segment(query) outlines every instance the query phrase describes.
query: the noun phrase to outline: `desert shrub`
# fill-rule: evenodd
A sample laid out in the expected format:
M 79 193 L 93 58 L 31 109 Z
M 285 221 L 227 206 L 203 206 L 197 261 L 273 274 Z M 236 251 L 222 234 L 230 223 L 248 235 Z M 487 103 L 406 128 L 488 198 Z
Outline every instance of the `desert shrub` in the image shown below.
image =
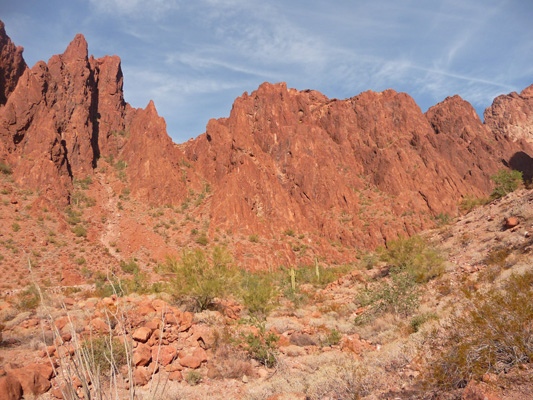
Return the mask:
M 386 312 L 405 317 L 413 313 L 419 307 L 419 287 L 413 276 L 404 271 L 396 271 L 390 274 L 390 280 L 377 283 L 377 285 L 368 287 L 362 290 L 355 299 L 361 306 L 367 307 L 367 311 L 356 318 L 356 324 L 362 324 Z
M 8 175 L 12 174 L 12 170 L 10 166 L 8 164 L 4 163 L 0 163 L 0 172 L 4 174 L 4 175 Z
M 249 353 L 251 357 L 267 367 L 274 367 L 277 363 L 277 349 L 276 344 L 280 337 L 271 332 L 267 332 L 265 322 L 261 322 L 256 319 L 251 319 L 252 325 L 256 328 L 257 334 L 249 333 L 246 335 L 242 334 L 239 341 L 243 346 L 245 350 Z
M 240 296 L 244 305 L 249 311 L 252 314 L 258 318 L 263 318 L 274 308 L 276 299 L 278 292 L 270 275 L 266 274 L 252 273 L 243 270 L 241 281 L 241 291 Z
M 18 223 L 14 223 L 13 222 L 12 227 L 13 232 L 18 232 L 20 229 L 20 225 Z
M 30 285 L 23 291 L 19 294 L 18 303 L 18 308 L 22 310 L 33 310 L 37 308 L 41 302 L 41 298 L 38 289 L 35 285 Z
M 440 227 L 447 225 L 451 222 L 451 218 L 449 214 L 443 213 L 442 212 L 433 217 L 433 219 L 439 228 Z
M 194 386 L 200 383 L 202 379 L 202 375 L 197 371 L 193 370 L 190 370 L 185 377 L 185 379 L 189 385 Z
M 123 170 L 127 167 L 128 163 L 122 160 L 118 160 L 114 166 L 116 170 L 121 171 Z
M 438 318 L 437 314 L 430 312 L 426 313 L 424 313 L 414 316 L 409 322 L 409 326 L 411 330 L 411 331 L 415 333 L 419 331 L 422 325 L 431 320 L 433 320 L 438 319 Z
M 139 272 L 140 268 L 138 264 L 132 259 L 131 259 L 127 262 L 122 260 L 120 263 L 120 268 L 121 266 L 122 271 L 128 274 L 134 274 Z
M 523 181 L 523 177 L 522 172 L 513 170 L 514 171 L 510 171 L 502 169 L 498 171 L 498 173 L 490 177 L 495 182 L 496 186 L 491 194 L 491 198 L 499 198 L 504 196 L 516 190 L 521 185 Z
M 92 183 L 93 181 L 91 176 L 89 174 L 86 178 L 82 179 L 75 179 L 74 181 L 74 185 L 79 187 L 79 188 L 83 190 L 87 190 Z
M 322 342 L 321 340 L 321 345 L 324 346 L 330 346 L 339 344 L 341 339 L 342 339 L 342 335 L 337 329 L 333 328 L 326 336 Z
M 80 257 L 75 260 L 75 263 L 78 265 L 82 265 L 86 264 L 86 259 L 84 257 Z
M 360 263 L 360 266 L 365 269 L 370 270 L 376 266 L 379 260 L 379 256 L 377 254 L 373 253 L 368 253 L 363 256 Z
M 315 265 L 310 265 L 300 266 L 295 269 L 296 277 L 295 275 L 296 281 L 300 284 L 311 284 L 315 286 L 322 287 L 326 286 L 344 275 L 352 269 L 351 266 L 346 264 L 341 266 L 325 268 L 321 267 L 317 262 Z
M 423 283 L 441 275 L 444 271 L 444 260 L 437 250 L 431 247 L 419 236 L 415 236 L 405 239 L 400 236 L 397 240 L 388 242 L 386 248 L 381 247 L 377 250 L 381 260 L 390 264 L 395 269 L 403 271 L 410 275 L 419 283 Z
M 78 237 L 86 237 L 87 235 L 87 229 L 82 225 L 76 225 L 73 229 L 72 227 L 72 232 Z
M 228 295 L 236 286 L 238 278 L 237 271 L 233 268 L 231 255 L 224 249 L 219 247 L 215 247 L 210 261 L 204 251 L 200 249 L 183 251 L 179 263 L 175 258 L 167 257 L 165 269 L 175 275 L 170 284 L 170 290 L 176 297 L 187 296 L 194 298 L 198 310 L 205 310 L 210 306 L 215 298 Z
M 76 225 L 81 222 L 81 218 L 82 213 L 78 211 L 75 211 L 71 206 L 67 207 L 65 211 L 67 215 L 67 222 L 71 225 Z
M 471 195 L 466 195 L 462 200 L 459 205 L 459 206 L 462 211 L 469 212 L 478 207 L 487 204 L 490 200 L 487 198 L 481 198 L 475 197 Z
M 288 228 L 282 233 L 287 236 L 293 237 L 295 236 L 295 232 L 292 228 Z
M 258 243 L 259 241 L 259 236 L 257 234 L 253 234 L 249 236 L 249 241 L 253 243 Z
M 71 198 L 71 204 L 75 204 L 77 206 L 81 206 L 92 207 L 96 204 L 96 200 L 95 199 L 88 196 L 83 192 L 81 191 L 76 191 L 72 193 Z
M 471 295 L 466 307 L 456 314 L 443 328 L 440 335 L 436 334 L 432 339 L 432 348 L 436 350 L 426 378 L 426 383 L 445 388 L 455 388 L 464 387 L 471 379 L 478 379 L 487 373 L 499 374 L 518 364 L 533 362 L 533 301 L 533 271 L 520 275 L 512 275 L 502 286 L 486 293 L 478 293 Z
M 116 369 L 127 363 L 127 359 L 126 350 L 123 343 L 119 339 L 115 338 L 111 340 L 106 336 L 102 336 L 94 338 L 83 343 L 83 350 L 90 355 L 89 359 L 92 363 L 96 370 L 103 372 L 107 371 L 111 369 Z
M 206 246 L 209 242 L 209 240 L 206 234 L 204 233 L 203 233 L 196 239 L 196 243 L 201 244 L 199 245 Z

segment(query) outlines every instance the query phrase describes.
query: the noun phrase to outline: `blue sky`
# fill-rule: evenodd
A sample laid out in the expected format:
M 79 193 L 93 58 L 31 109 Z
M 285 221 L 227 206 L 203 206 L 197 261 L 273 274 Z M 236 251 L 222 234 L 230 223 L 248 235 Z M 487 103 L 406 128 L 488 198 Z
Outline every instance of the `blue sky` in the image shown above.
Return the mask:
M 76 33 L 84 33 L 89 45 L 89 53 L 99 57 L 108 54 L 117 54 L 122 58 L 125 98 L 133 107 L 145 107 L 152 98 L 160 115 L 166 119 L 168 132 L 175 142 L 183 142 L 204 132 L 208 119 L 228 116 L 234 99 L 246 91 L 250 93 L 264 82 L 287 82 L 288 86 L 301 90 L 314 88 L 331 98 L 348 98 L 367 90 L 381 91 L 389 88 L 409 93 L 424 111 L 449 95 L 458 94 L 473 104 L 480 115 L 496 95 L 522 90 L 533 82 L 533 0 L 333 0 L 327 1 L 305 0 L 68 0 L 0 0 L 0 18 L 5 22 L 7 32 L 16 44 L 25 47 L 24 57 L 30 66 L 55 54 L 62 53 Z

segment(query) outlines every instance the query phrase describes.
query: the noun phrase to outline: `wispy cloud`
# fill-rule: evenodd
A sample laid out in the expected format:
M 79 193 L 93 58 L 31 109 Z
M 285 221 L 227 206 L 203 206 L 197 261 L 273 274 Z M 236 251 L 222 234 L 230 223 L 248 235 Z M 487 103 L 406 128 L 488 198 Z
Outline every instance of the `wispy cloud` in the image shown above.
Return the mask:
M 141 18 L 149 17 L 153 19 L 158 19 L 170 12 L 179 9 L 180 1 L 178 0 L 90 0 L 91 5 L 95 7 L 97 11 L 108 14 L 117 14 L 130 17 Z

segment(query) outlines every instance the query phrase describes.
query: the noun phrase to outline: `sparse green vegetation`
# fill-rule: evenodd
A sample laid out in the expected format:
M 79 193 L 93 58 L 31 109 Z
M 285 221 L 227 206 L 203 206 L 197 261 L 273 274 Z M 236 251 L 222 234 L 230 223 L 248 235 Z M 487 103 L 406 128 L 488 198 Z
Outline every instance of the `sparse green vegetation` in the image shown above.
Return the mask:
M 495 182 L 496 186 L 491 194 L 491 198 L 495 198 L 494 199 L 502 197 L 516 190 L 523 182 L 523 177 L 522 172 L 514 170 L 510 171 L 502 169 L 498 171 L 498 173 L 490 177 Z
M 487 198 L 480 198 L 469 195 L 466 195 L 461 201 L 459 206 L 462 211 L 469 212 L 478 207 L 487 204 L 490 200 Z
M 253 319 L 249 322 L 256 328 L 257 334 L 251 333 L 245 335 L 241 335 L 240 341 L 244 345 L 244 349 L 250 354 L 250 356 L 258 361 L 262 364 L 268 367 L 274 367 L 277 363 L 277 349 L 276 344 L 279 339 L 277 335 L 266 331 L 265 323 Z
M 211 255 L 211 260 L 209 260 L 205 252 L 201 249 L 191 250 L 187 250 L 182 253 L 180 261 L 173 258 L 167 258 L 166 265 L 166 269 L 176 275 L 171 281 L 170 291 L 177 297 L 188 296 L 193 297 L 197 309 L 204 310 L 210 306 L 215 298 L 219 297 L 223 297 L 228 294 L 236 287 L 237 271 L 232 264 L 232 259 L 227 250 L 220 247 L 215 247 Z
M 274 282 L 271 274 L 251 273 L 243 270 L 241 278 L 241 295 L 243 303 L 250 313 L 260 319 L 265 318 L 268 313 L 274 308 L 278 291 L 274 284 Z
M 356 318 L 356 324 L 363 324 L 386 312 L 389 312 L 399 316 L 405 317 L 411 315 L 419 307 L 419 288 L 413 277 L 404 271 L 398 271 L 391 274 L 390 281 L 383 281 L 377 284 L 362 290 L 357 297 L 355 301 L 363 307 L 368 307 L 367 311 Z
M 13 222 L 12 227 L 13 232 L 18 232 L 20 229 L 20 225 L 18 223 L 14 223 Z
M 76 225 L 73 229 L 72 227 L 72 232 L 78 237 L 86 237 L 87 235 L 87 229 L 82 225 Z
M 0 172 L 4 174 L 5 175 L 10 175 L 12 174 L 12 170 L 10 166 L 8 164 L 4 163 L 0 163 Z
M 440 275 L 444 272 L 444 260 L 437 250 L 429 245 L 419 236 L 415 236 L 405 239 L 401 236 L 396 240 L 387 243 L 387 248 L 382 247 L 377 250 L 381 260 L 386 262 L 395 269 L 400 271 L 404 271 L 419 283 L 424 283 Z
M 530 324 L 533 319 L 533 272 L 529 271 L 521 275 L 513 275 L 498 289 L 472 295 L 465 293 L 470 297 L 466 308 L 458 311 L 448 324 L 444 325 L 439 335 L 433 337 L 435 351 L 430 370 L 425 378 L 430 387 L 434 385 L 447 389 L 464 387 L 471 379 L 479 379 L 486 373 L 500 374 L 516 365 L 533 362 L 533 331 Z
M 83 351 L 89 355 L 89 360 L 95 370 L 105 372 L 111 369 L 118 370 L 118 368 L 126 364 L 127 360 L 126 350 L 124 344 L 117 338 L 110 339 L 108 336 L 99 336 L 101 337 L 96 337 L 83 343 Z
M 209 240 L 206 234 L 205 233 L 201 233 L 196 240 L 196 243 L 201 244 L 199 245 L 206 246 L 209 242 Z
M 194 370 L 190 370 L 185 377 L 185 379 L 189 385 L 194 386 L 200 383 L 202 379 L 202 375 L 198 372 Z

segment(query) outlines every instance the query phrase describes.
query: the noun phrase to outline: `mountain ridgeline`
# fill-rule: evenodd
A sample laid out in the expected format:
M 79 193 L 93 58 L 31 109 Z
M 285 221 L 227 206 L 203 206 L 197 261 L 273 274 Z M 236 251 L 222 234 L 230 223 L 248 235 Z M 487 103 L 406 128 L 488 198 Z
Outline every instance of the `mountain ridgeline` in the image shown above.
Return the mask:
M 145 109 L 135 109 L 125 102 L 123 95 L 123 78 L 119 56 L 107 56 L 96 59 L 88 56 L 87 43 L 82 35 L 77 35 L 64 52 L 29 68 L 22 57 L 22 48 L 13 45 L 0 22 L 0 162 L 10 168 L 14 182 L 62 205 L 70 204 L 74 182 L 94 175 L 103 163 L 120 163 L 128 191 L 135 200 L 150 206 L 180 206 L 193 193 L 207 192 L 209 200 L 196 205 L 202 214 L 208 216 L 207 238 L 221 231 L 272 239 L 284 233 L 306 234 L 315 254 L 326 253 L 337 245 L 369 250 L 401 234 L 411 235 L 434 225 L 433 218 L 440 214 L 457 215 L 460 200 L 466 196 L 488 196 L 494 185 L 490 177 L 503 168 L 519 169 L 529 178 L 533 174 L 533 85 L 518 93 L 499 96 L 485 112 L 483 124 L 471 105 L 458 96 L 449 97 L 423 114 L 410 95 L 389 90 L 380 93 L 368 91 L 346 100 L 329 99 L 317 91 L 288 89 L 284 83 L 264 83 L 257 90 L 236 99 L 229 117 L 209 121 L 205 133 L 183 144 L 174 144 L 167 134 L 165 120 L 159 116 L 152 101 Z M 285 246 L 277 250 L 290 252 Z

